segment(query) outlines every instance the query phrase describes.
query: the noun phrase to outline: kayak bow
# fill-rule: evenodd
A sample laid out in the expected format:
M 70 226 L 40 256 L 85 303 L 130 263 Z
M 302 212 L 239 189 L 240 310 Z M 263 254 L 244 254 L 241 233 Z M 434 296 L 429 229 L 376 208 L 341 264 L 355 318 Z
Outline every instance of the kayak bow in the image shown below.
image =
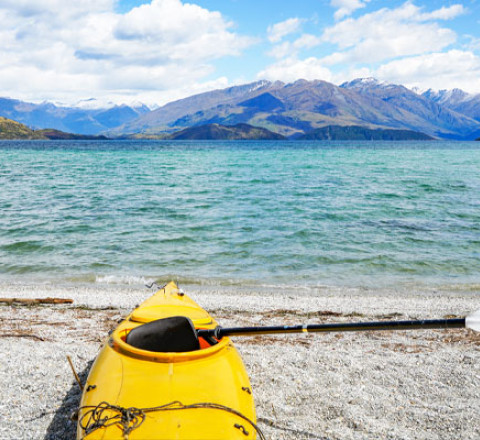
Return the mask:
M 184 337 L 173 338 L 167 345 L 155 346 L 155 333 L 163 330 L 156 327 L 155 322 L 177 326 L 174 332 L 164 331 L 168 334 L 178 334 L 177 330 L 193 323 L 195 329 L 213 329 L 218 325 L 210 315 L 171 282 L 133 311 L 113 332 L 99 354 L 92 367 L 85 385 L 78 416 L 77 439 L 188 439 L 192 440 L 233 439 L 255 439 L 257 435 L 255 409 L 249 380 L 240 356 L 228 336 L 218 341 L 198 338 L 196 344 L 184 346 Z M 182 320 L 173 317 L 187 317 Z

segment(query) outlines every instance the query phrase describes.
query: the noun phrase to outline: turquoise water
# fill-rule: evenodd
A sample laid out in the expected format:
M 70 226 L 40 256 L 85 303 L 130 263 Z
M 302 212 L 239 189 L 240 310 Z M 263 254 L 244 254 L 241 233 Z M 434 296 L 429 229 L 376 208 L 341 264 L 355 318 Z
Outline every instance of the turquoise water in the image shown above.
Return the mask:
M 176 278 L 182 282 L 224 284 L 391 286 L 412 283 L 431 285 L 459 284 L 474 285 L 480 284 L 480 147 L 479 143 L 321 142 L 190 142 L 5 142 L 0 145 L 0 279 L 8 282 L 27 281 L 121 282 Z

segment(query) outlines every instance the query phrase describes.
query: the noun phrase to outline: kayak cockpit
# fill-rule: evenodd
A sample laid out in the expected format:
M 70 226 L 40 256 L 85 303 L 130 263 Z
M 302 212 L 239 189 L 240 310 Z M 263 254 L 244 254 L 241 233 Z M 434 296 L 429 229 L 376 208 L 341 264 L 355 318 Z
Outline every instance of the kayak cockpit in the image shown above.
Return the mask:
M 125 342 L 137 348 L 154 352 L 189 352 L 201 349 L 196 330 L 191 319 L 184 316 L 175 316 L 161 319 L 160 319 L 135 327 L 127 334 Z
M 116 351 L 131 357 L 158 362 L 177 362 L 196 359 L 211 355 L 231 344 L 228 336 L 219 340 L 212 338 L 207 339 L 197 336 L 196 325 L 189 317 L 181 316 L 173 316 L 139 324 L 126 320 L 112 334 L 109 340 L 109 346 Z

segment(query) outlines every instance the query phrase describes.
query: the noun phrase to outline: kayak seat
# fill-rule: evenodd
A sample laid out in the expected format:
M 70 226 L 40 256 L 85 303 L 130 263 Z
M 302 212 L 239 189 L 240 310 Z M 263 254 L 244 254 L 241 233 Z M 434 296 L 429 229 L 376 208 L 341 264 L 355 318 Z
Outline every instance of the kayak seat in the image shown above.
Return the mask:
M 153 321 L 136 327 L 129 332 L 126 338 L 126 343 L 140 349 L 155 352 L 186 352 L 199 350 L 200 346 L 196 331 L 192 322 L 188 317 L 180 316 L 174 316 Z

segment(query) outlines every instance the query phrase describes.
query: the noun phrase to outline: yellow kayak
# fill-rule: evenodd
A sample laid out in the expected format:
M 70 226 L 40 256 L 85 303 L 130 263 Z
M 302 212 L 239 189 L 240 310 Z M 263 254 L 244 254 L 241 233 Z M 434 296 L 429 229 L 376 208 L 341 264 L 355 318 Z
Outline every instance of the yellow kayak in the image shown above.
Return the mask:
M 249 379 L 239 354 L 228 337 L 217 340 L 190 337 L 195 328 L 209 329 L 217 327 L 217 322 L 203 309 L 171 282 L 135 309 L 114 331 L 94 362 L 84 388 L 78 415 L 77 440 L 110 439 L 169 439 L 209 440 L 220 439 L 257 439 L 255 410 Z

